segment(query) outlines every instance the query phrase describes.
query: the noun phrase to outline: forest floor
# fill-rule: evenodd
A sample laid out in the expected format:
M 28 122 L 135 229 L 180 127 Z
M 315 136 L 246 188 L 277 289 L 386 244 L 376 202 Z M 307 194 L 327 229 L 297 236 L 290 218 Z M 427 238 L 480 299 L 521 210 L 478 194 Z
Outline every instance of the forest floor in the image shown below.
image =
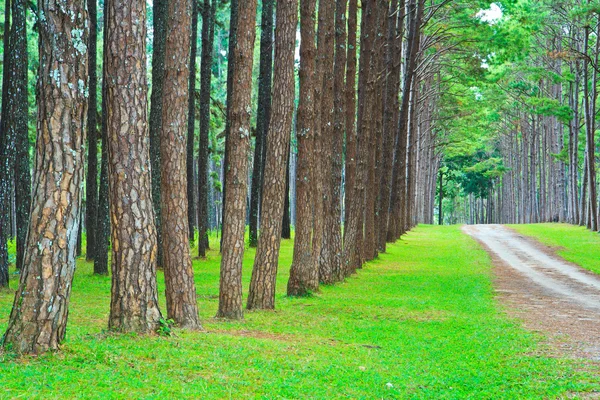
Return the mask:
M 0 398 L 235 398 L 499 398 L 532 398 L 587 397 L 600 393 L 600 375 L 594 362 L 553 352 L 544 335 L 524 328 L 522 322 L 498 299 L 494 286 L 494 269 L 490 258 L 477 242 L 462 233 L 460 227 L 419 226 L 344 283 L 322 289 L 319 294 L 306 298 L 287 298 L 285 292 L 293 246 L 291 241 L 283 241 L 275 312 L 247 312 L 244 321 L 228 322 L 214 319 L 218 300 L 219 255 L 213 250 L 206 260 L 194 260 L 198 298 L 204 332 L 176 331 L 173 337 L 125 335 L 106 332 L 110 298 L 110 277 L 93 276 L 91 263 L 79 260 L 73 288 L 67 339 L 59 352 L 36 357 L 15 358 L 12 354 L 0 354 Z M 13 291 L 0 292 L 0 332 L 5 329 L 13 297 Z M 248 250 L 245 255 L 244 286 L 248 285 L 255 250 Z M 164 307 L 164 274 L 158 273 L 160 300 Z M 16 288 L 17 275 L 13 275 L 12 289 Z
M 531 237 L 525 236 L 507 227 L 499 225 L 464 226 L 463 230 L 478 240 L 490 253 L 494 262 L 496 275 L 495 286 L 502 302 L 506 303 L 511 313 L 523 320 L 527 327 L 547 334 L 552 345 L 556 352 L 575 357 L 583 357 L 597 362 L 600 361 L 600 276 L 564 259 L 556 254 L 556 249 L 543 244 Z M 545 230 L 552 230 L 552 226 L 546 226 Z

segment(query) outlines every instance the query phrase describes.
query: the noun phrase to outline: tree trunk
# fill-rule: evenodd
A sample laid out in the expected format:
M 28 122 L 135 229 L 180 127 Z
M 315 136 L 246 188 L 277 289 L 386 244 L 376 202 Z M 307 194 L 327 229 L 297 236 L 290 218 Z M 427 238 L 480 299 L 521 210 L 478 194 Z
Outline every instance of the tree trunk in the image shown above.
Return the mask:
M 12 0 L 12 24 L 10 28 L 10 52 L 11 56 L 8 93 L 9 111 L 7 117 L 8 134 L 14 141 L 15 150 L 14 165 L 14 184 L 17 234 L 16 241 L 17 248 L 16 261 L 16 268 L 20 270 L 23 265 L 31 202 L 31 180 L 29 154 L 28 115 L 28 67 L 26 21 L 26 11 L 27 5 L 25 0 Z
M 300 65 L 299 76 L 300 90 L 296 131 L 298 151 L 298 162 L 296 172 L 296 216 L 293 260 L 287 287 L 287 296 L 304 296 L 317 291 L 319 286 L 318 275 L 318 265 L 315 261 L 312 250 L 313 222 L 314 218 L 313 211 L 314 193 L 313 172 L 311 168 L 314 149 L 315 131 L 314 110 L 316 53 L 315 36 L 316 0 L 301 0 L 300 7 L 300 32 L 301 36 L 300 47 Z
M 168 32 L 165 53 L 165 82 L 170 83 L 163 87 L 162 127 L 161 134 L 161 202 L 164 252 L 163 263 L 165 274 L 167 317 L 183 328 L 194 329 L 199 328 L 198 311 L 192 265 L 189 248 L 188 212 L 187 185 L 187 142 L 189 81 L 191 75 L 189 70 L 192 9 L 190 0 L 169 0 L 167 26 Z
M 87 118 L 87 146 L 88 150 L 86 188 L 86 213 L 85 217 L 86 237 L 86 259 L 91 260 L 95 259 L 96 239 L 97 230 L 96 226 L 98 209 L 98 162 L 97 155 L 98 151 L 97 96 L 97 13 L 97 0 L 87 0 L 88 11 L 90 27 L 88 46 L 89 92 L 89 102 Z
M 260 61 L 258 83 L 258 89 L 257 122 L 255 135 L 256 137 L 252 176 L 250 204 L 249 243 L 250 247 L 256 247 L 258 243 L 258 238 L 259 216 L 263 187 L 263 177 L 265 166 L 265 151 L 270 120 L 271 108 L 271 95 L 273 68 L 273 28 L 274 0 L 262 0 L 260 54 Z
M 108 119 L 106 57 L 106 51 L 104 55 L 102 70 L 102 101 L 101 106 L 102 110 L 101 117 L 101 144 L 102 148 L 101 153 L 100 181 L 99 185 L 98 204 L 96 227 L 96 247 L 94 251 L 95 256 L 94 261 L 94 274 L 103 275 L 108 275 L 108 257 L 110 237 L 110 221 L 109 198 L 108 169 Z M 103 41 L 103 48 L 107 49 L 107 17 L 104 18 Z M 105 2 L 104 15 L 107 16 L 107 8 Z
M 298 18 L 298 0 L 279 0 L 277 7 L 275 41 L 275 57 L 272 108 L 269 137 L 267 142 L 263 192 L 261 208 L 261 228 L 252 275 L 247 306 L 248 309 L 275 309 L 275 288 L 281 237 L 282 222 L 285 199 L 287 163 L 294 106 L 295 91 L 294 60 L 296 33 Z
M 282 228 L 281 239 L 291 239 L 291 221 L 290 198 L 290 173 L 291 153 L 291 149 L 288 145 L 288 150 L 286 167 L 285 184 L 285 192 L 284 208 L 282 222 Z
M 10 70 L 9 43 L 11 0 L 6 0 L 5 7 L 4 36 L 3 41 L 4 57 L 2 87 L 2 105 L 0 123 L 0 288 L 8 286 L 9 280 L 9 265 L 7 248 L 7 244 L 10 228 L 9 222 L 10 218 L 10 197 L 12 177 L 12 166 L 10 162 L 10 155 L 14 153 L 12 141 L 8 134 L 7 123 L 9 117 L 8 108 L 9 103 L 8 98 L 9 74 Z
M 192 11 L 191 34 L 190 40 L 191 42 L 191 48 L 189 56 L 188 103 L 188 109 L 186 159 L 187 192 L 188 206 L 188 235 L 190 242 L 194 241 L 197 214 L 195 200 L 196 199 L 194 187 L 194 149 L 196 105 L 196 65 L 197 51 L 198 29 L 198 19 L 199 13 L 198 0 L 189 0 L 192 4 Z
M 253 53 L 255 37 L 256 0 L 247 0 L 239 3 L 232 75 L 231 102 L 229 111 L 230 123 L 230 130 L 226 140 L 227 153 L 225 186 L 224 215 L 227 220 L 223 225 L 221 272 L 220 277 L 220 291 L 218 317 L 233 319 L 243 319 L 242 302 L 242 268 L 247 201 L 248 155 L 250 142 L 250 112 L 252 81 Z
M 142 0 L 111 0 L 107 2 L 108 16 L 106 59 L 107 89 L 109 174 L 110 207 L 112 227 L 112 284 L 109 328 L 117 331 L 154 332 L 158 326 L 161 314 L 158 308 L 156 278 L 157 247 L 152 200 L 148 138 L 147 113 L 146 48 L 146 2 Z
M 58 10 L 50 0 L 39 1 L 40 13 L 46 17 L 39 21 L 40 36 L 38 134 L 32 216 L 21 277 L 4 340 L 4 346 L 18 353 L 39 353 L 57 349 L 65 335 L 72 282 L 75 266 L 77 230 L 79 225 L 82 185 L 84 177 L 84 155 L 82 150 L 85 139 L 85 128 L 87 108 L 87 86 L 81 82 L 87 82 L 86 27 L 87 14 L 84 0 L 73 1 L 65 5 L 66 10 Z
M 164 77 L 165 47 L 167 32 L 166 28 L 168 7 L 168 0 L 154 0 L 153 5 L 153 42 L 152 65 L 152 81 L 151 104 L 149 121 L 150 137 L 150 151 L 152 194 L 158 251 L 157 256 L 157 265 L 160 267 L 163 263 L 163 249 L 161 215 L 161 181 L 160 138 L 162 126 L 162 116 Z
M 203 8 L 202 39 L 201 79 L 200 100 L 200 122 L 198 164 L 198 232 L 199 236 L 198 243 L 198 253 L 199 257 L 205 257 L 208 246 L 208 211 L 209 173 L 208 169 L 209 157 L 210 106 L 211 102 L 210 94 L 212 75 L 213 50 L 216 9 L 217 1 L 205 0 Z

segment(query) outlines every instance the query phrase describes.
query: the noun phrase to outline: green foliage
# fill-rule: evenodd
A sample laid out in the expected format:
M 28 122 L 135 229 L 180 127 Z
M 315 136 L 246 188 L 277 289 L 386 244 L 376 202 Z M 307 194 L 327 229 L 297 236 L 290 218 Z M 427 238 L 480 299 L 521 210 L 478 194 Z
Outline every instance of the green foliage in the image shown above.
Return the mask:
M 173 329 L 175 326 L 175 321 L 171 319 L 166 319 L 161 317 L 159 320 L 159 326 L 156 333 L 160 336 L 169 337 L 173 335 Z

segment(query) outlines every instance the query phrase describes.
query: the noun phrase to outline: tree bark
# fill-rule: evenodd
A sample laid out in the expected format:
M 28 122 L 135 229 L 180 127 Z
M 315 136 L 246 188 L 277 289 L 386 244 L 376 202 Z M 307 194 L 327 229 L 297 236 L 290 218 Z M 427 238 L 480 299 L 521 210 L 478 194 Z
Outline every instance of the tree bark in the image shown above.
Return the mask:
M 84 176 L 84 155 L 82 150 L 85 139 L 85 128 L 87 108 L 87 31 L 86 26 L 87 14 L 84 0 L 70 2 L 61 9 L 56 8 L 53 0 L 39 1 L 40 14 L 46 17 L 39 21 L 40 43 L 38 122 L 38 134 L 33 205 L 23 268 L 7 330 L 4 337 L 4 347 L 16 352 L 37 354 L 58 348 L 65 335 L 72 281 L 75 268 L 75 259 L 77 232 L 79 224 L 82 187 Z
M 200 101 L 200 122 L 198 164 L 198 252 L 199 257 L 205 257 L 208 246 L 208 211 L 209 173 L 208 169 L 209 157 L 210 108 L 211 102 L 210 93 L 211 89 L 213 52 L 215 19 L 217 1 L 205 0 L 203 8 L 202 42 L 201 78 Z
M 190 0 L 169 0 L 167 23 L 167 36 L 165 54 L 165 82 L 170 83 L 163 87 L 162 127 L 161 134 L 161 203 L 163 235 L 163 266 L 165 274 L 167 317 L 183 328 L 196 329 L 200 328 L 192 264 L 189 249 L 188 211 L 187 186 L 187 149 L 189 80 L 191 76 L 189 69 L 192 9 Z
M 295 91 L 294 62 L 295 43 L 298 18 L 298 0 L 279 0 L 277 7 L 275 39 L 275 60 L 272 105 L 269 138 L 267 142 L 263 192 L 261 210 L 261 228 L 251 281 L 247 309 L 275 309 L 275 288 L 281 237 L 282 222 L 285 199 L 285 187 L 291 128 L 293 116 Z
M 300 0 L 300 32 L 301 36 L 300 47 L 300 65 L 299 76 L 300 90 L 296 131 L 298 151 L 298 162 L 296 172 L 296 217 L 293 259 L 287 287 L 287 296 L 304 296 L 317 291 L 319 287 L 318 266 L 313 256 L 312 244 L 314 220 L 313 209 L 314 196 L 313 189 L 313 172 L 311 168 L 314 149 L 315 131 L 314 113 L 316 53 L 315 38 L 316 0 Z
M 198 29 L 198 21 L 199 13 L 198 0 L 189 0 L 192 4 L 192 11 L 191 34 L 190 40 L 191 42 L 191 48 L 189 56 L 188 102 L 186 161 L 187 193 L 188 205 L 188 235 L 190 242 L 194 241 L 197 214 L 195 200 L 196 199 L 194 187 L 194 146 L 195 134 L 196 98 L 195 94 L 196 90 L 196 65 L 197 51 Z
M 258 243 L 259 211 L 263 189 L 263 177 L 265 166 L 265 152 L 270 120 L 272 96 L 273 54 L 273 30 L 274 0 L 262 0 L 260 54 L 260 61 L 258 83 L 258 89 L 257 122 L 255 136 L 256 136 L 251 187 L 250 206 L 249 241 L 250 247 L 256 247 Z
M 157 256 L 157 265 L 161 268 L 163 261 L 163 248 L 161 214 L 161 179 L 160 140 L 162 125 L 162 116 L 164 77 L 165 47 L 167 32 L 166 28 L 168 8 L 168 0 L 153 0 L 153 42 L 152 65 L 152 81 L 151 104 L 149 121 L 150 139 L 150 151 L 152 194 L 156 232 L 156 237 L 158 249 Z
M 233 319 L 243 319 L 242 302 L 242 268 L 247 201 L 248 156 L 250 135 L 250 113 L 252 82 L 253 52 L 255 38 L 256 0 L 247 0 L 239 3 L 232 75 L 231 98 L 231 106 L 229 111 L 230 125 L 230 131 L 226 139 L 227 157 L 225 168 L 226 173 L 225 184 L 224 215 L 227 220 L 223 223 L 222 251 L 219 306 L 217 317 Z
M 90 29 L 88 44 L 89 94 L 89 101 L 87 119 L 87 146 L 88 150 L 86 188 L 86 213 L 85 217 L 86 237 L 86 259 L 91 260 L 95 259 L 96 239 L 97 230 L 96 226 L 98 209 L 98 161 L 97 157 L 98 149 L 97 108 L 97 12 L 97 0 L 87 0 Z
M 281 239 L 291 239 L 291 221 L 290 198 L 290 173 L 291 153 L 291 149 L 288 145 L 287 160 L 286 164 L 285 187 L 285 192 L 284 208 L 282 222 L 282 228 Z
M 154 332 L 158 326 L 161 315 L 158 307 L 156 279 L 157 245 L 152 202 L 147 117 L 146 48 L 146 2 L 142 0 L 111 0 L 107 2 L 108 16 L 106 59 L 107 89 L 109 180 L 111 222 L 112 228 L 112 284 L 109 328 L 117 331 Z

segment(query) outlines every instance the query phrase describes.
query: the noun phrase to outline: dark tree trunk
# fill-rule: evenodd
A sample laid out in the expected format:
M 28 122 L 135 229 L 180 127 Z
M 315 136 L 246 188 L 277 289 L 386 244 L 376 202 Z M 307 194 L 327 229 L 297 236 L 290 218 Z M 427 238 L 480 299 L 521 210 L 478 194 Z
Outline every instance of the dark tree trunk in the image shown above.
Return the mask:
M 196 211 L 196 197 L 194 187 L 194 143 L 195 137 L 196 95 L 196 74 L 197 43 L 198 37 L 198 21 L 199 13 L 198 0 L 189 0 L 192 4 L 192 10 L 191 35 L 190 39 L 191 43 L 191 48 L 189 56 L 188 101 L 187 137 L 186 160 L 187 191 L 188 207 L 188 236 L 190 241 L 193 242 L 195 233 L 197 212 Z
M 18 353 L 39 353 L 57 349 L 65 335 L 72 282 L 75 266 L 77 232 L 81 215 L 80 210 L 84 169 L 84 155 L 82 151 L 85 140 L 85 129 L 87 106 L 87 87 L 78 83 L 87 81 L 87 57 L 82 49 L 87 39 L 86 19 L 87 14 L 84 0 L 73 1 L 63 6 L 67 9 L 58 10 L 52 0 L 39 1 L 40 13 L 46 17 L 39 21 L 40 40 L 38 122 L 38 134 L 32 216 L 21 276 L 3 345 Z M 59 177 L 54 171 L 62 171 Z
M 156 272 L 157 246 L 152 197 L 147 119 L 146 40 L 146 2 L 142 0 L 110 0 L 107 5 L 108 19 L 106 58 L 108 128 L 109 183 L 113 254 L 112 259 L 112 284 L 109 329 L 147 333 L 156 331 L 161 317 L 157 299 Z M 131 59 L 137 59 L 139 63 L 132 63 Z
M 190 329 L 196 329 L 200 327 L 192 265 L 189 248 L 189 232 L 186 226 L 188 219 L 188 203 L 186 187 L 188 183 L 186 179 L 187 159 L 186 153 L 189 103 L 188 104 L 190 74 L 188 70 L 190 63 L 190 44 L 192 21 L 192 9 L 190 0 L 169 0 L 167 26 L 168 30 L 165 53 L 165 82 L 169 83 L 163 87 L 163 96 L 161 142 L 161 202 L 164 252 L 163 257 L 163 266 L 165 275 L 167 318 L 174 320 L 178 326 Z
M 12 24 L 10 28 L 10 53 L 12 58 L 10 66 L 8 96 L 9 110 L 7 117 L 8 134 L 14 141 L 15 150 L 14 165 L 14 186 L 16 213 L 16 224 L 17 232 L 16 243 L 17 247 L 16 262 L 16 268 L 20 270 L 23 265 L 31 202 L 31 182 L 28 129 L 28 67 L 26 21 L 26 13 L 27 5 L 25 0 L 12 0 Z
M 285 178 L 286 180 L 285 189 L 284 212 L 283 210 L 282 228 L 281 239 L 291 239 L 291 226 L 290 203 L 290 160 L 291 150 L 288 146 L 288 151 L 286 167 L 286 174 Z
M 105 51 L 102 68 L 102 95 L 101 106 L 102 110 L 101 115 L 101 157 L 100 178 L 98 198 L 98 205 L 96 227 L 96 247 L 94 251 L 94 274 L 103 275 L 108 275 L 108 257 L 110 238 L 110 221 L 109 198 L 108 169 L 108 145 L 107 141 L 108 129 L 107 90 L 106 59 L 106 53 Z M 103 49 L 107 49 L 107 9 L 105 4 L 104 12 Z
M 221 272 L 220 277 L 220 291 L 218 317 L 233 319 L 243 319 L 242 302 L 242 269 L 247 201 L 248 156 L 250 141 L 250 113 L 252 82 L 253 52 L 255 38 L 256 0 L 247 0 L 239 3 L 232 75 L 231 76 L 231 101 L 229 109 L 230 131 L 226 139 L 227 154 L 225 168 L 226 174 L 225 185 L 224 214 L 226 221 L 223 225 Z
M 295 92 L 294 61 L 297 21 L 298 23 L 298 0 L 279 0 L 277 7 L 275 39 L 275 57 L 272 108 L 269 137 L 266 149 L 266 162 L 264 174 L 265 185 L 263 191 L 261 210 L 261 228 L 252 275 L 247 306 L 248 309 L 275 309 L 275 288 L 281 237 L 282 222 L 285 200 L 287 162 L 289 155 L 290 136 L 293 117 Z
M 259 212 L 263 212 L 259 208 L 263 190 L 263 177 L 265 166 L 265 151 L 270 120 L 272 95 L 271 90 L 272 86 L 273 64 L 273 28 L 274 0 L 262 0 L 262 6 L 260 52 L 260 60 L 258 86 L 257 122 L 255 135 L 256 137 L 252 176 L 250 206 L 249 241 L 250 247 L 256 247 L 258 242 Z
M 198 246 L 198 255 L 205 258 L 208 247 L 208 212 L 209 174 L 208 170 L 209 156 L 210 105 L 211 104 L 210 91 L 211 87 L 214 33 L 216 10 L 216 1 L 205 0 L 203 8 L 202 43 L 201 78 L 200 101 L 200 122 L 198 162 L 198 229 L 199 233 Z
M 236 57 L 235 52 L 237 44 L 237 34 L 238 28 L 239 0 L 231 0 L 230 7 L 230 21 L 227 68 L 227 97 L 226 101 L 227 105 L 226 115 L 225 134 L 226 142 L 231 130 L 231 110 L 233 91 L 233 74 L 235 66 Z M 221 234 L 220 249 L 222 253 L 223 248 L 224 232 L 227 218 L 225 205 L 227 200 L 227 180 L 228 174 L 223 173 L 222 210 L 222 219 Z M 229 147 L 226 145 L 223 163 L 224 167 L 229 165 Z
M 315 261 L 312 250 L 313 222 L 314 218 L 313 211 L 314 196 L 313 189 L 313 172 L 311 168 L 314 149 L 315 131 L 314 113 L 315 79 L 315 58 L 316 54 L 315 35 L 316 0 L 301 0 L 300 7 L 300 31 L 301 35 L 300 50 L 300 68 L 299 73 L 300 91 L 296 131 L 298 151 L 298 161 L 296 173 L 296 217 L 293 259 L 287 289 L 288 296 L 304 296 L 317 291 L 319 286 L 318 275 L 318 265 Z
M 8 134 L 7 124 L 8 116 L 8 87 L 10 67 L 10 58 L 8 53 L 9 45 L 9 34 L 5 33 L 10 31 L 10 18 L 11 0 L 6 0 L 5 5 L 5 15 L 4 28 L 5 34 L 3 40 L 4 58 L 2 88 L 2 105 L 0 121 L 0 288 L 8 286 L 9 280 L 9 265 L 7 249 L 7 242 L 10 235 L 9 232 L 10 196 L 12 172 L 10 161 L 10 156 L 13 152 L 12 147 L 12 142 Z
M 163 249 L 161 215 L 161 183 L 160 136 L 162 125 L 162 115 L 164 76 L 165 46 L 167 33 L 166 29 L 168 6 L 168 0 L 154 0 L 153 5 L 153 43 L 152 66 L 152 81 L 151 104 L 149 121 L 150 137 L 150 153 L 152 194 L 158 251 L 157 256 L 157 265 L 161 268 L 163 259 Z
M 98 164 L 97 153 L 98 153 L 97 104 L 97 0 L 87 0 L 90 29 L 88 44 L 89 94 L 89 104 L 87 118 L 87 144 L 88 150 L 86 188 L 86 212 L 85 216 L 86 238 L 86 259 L 91 260 L 95 259 L 96 239 L 97 230 L 96 226 L 98 209 Z

